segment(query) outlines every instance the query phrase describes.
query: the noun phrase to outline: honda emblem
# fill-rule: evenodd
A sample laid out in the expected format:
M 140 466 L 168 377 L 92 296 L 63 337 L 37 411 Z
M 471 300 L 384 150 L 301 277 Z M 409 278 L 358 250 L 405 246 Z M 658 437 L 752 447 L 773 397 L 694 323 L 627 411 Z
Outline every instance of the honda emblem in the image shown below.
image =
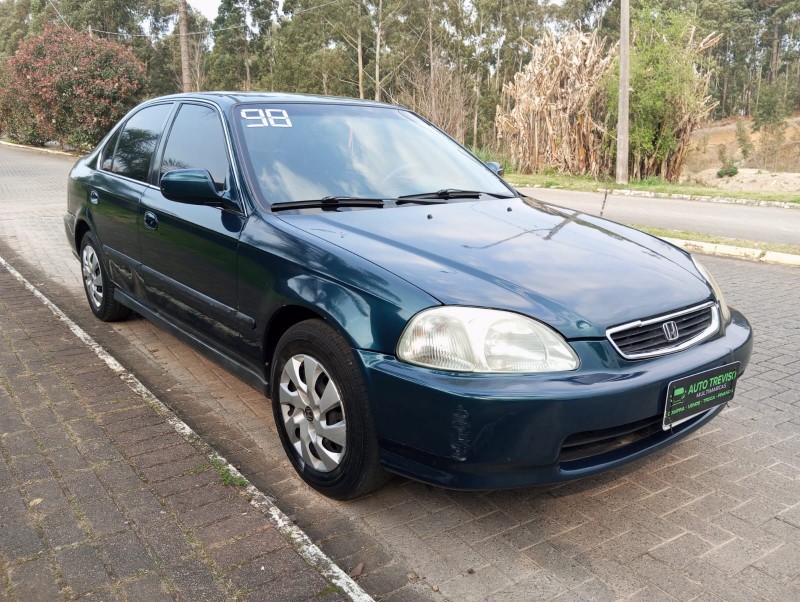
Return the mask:
M 667 321 L 662 325 L 662 329 L 667 340 L 668 341 L 672 341 L 676 340 L 679 336 L 679 331 L 677 325 L 675 321 Z

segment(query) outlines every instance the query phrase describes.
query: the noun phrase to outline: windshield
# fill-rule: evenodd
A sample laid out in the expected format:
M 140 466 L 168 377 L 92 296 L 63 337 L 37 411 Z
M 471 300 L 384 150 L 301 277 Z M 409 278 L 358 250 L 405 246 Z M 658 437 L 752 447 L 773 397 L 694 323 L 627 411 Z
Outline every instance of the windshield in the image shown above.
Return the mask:
M 368 107 L 355 105 L 271 103 L 238 105 L 232 114 L 245 151 L 245 163 L 264 200 L 269 204 L 338 197 L 389 199 L 447 189 L 462 189 L 504 196 L 514 195 L 513 191 L 462 147 L 408 111 L 390 107 Z

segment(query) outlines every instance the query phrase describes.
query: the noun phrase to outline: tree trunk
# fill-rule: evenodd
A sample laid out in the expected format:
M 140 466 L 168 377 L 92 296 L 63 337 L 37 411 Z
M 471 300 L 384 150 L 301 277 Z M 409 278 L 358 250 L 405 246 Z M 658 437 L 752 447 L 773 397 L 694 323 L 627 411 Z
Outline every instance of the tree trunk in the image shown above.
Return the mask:
M 191 79 L 189 63 L 188 33 L 187 10 L 186 0 L 179 0 L 178 4 L 179 20 L 179 30 L 181 57 L 181 70 L 182 92 L 191 92 Z
M 382 29 L 383 25 L 382 18 L 382 0 L 379 0 L 377 11 L 377 26 L 375 48 L 375 75 L 374 79 L 375 83 L 375 96 L 374 98 L 377 102 L 381 100 L 380 62 L 382 41 Z
M 473 122 L 473 134 L 472 145 L 474 151 L 478 148 L 478 117 L 480 101 L 480 78 L 476 81 L 475 92 L 476 97 L 475 104 Z
M 429 63 L 429 70 L 431 87 L 434 85 L 434 60 L 433 39 L 433 35 L 432 31 L 433 27 L 433 0 L 429 0 L 428 13 L 428 41 Z M 432 95 L 432 104 L 431 109 L 434 114 L 436 111 L 436 95 Z
M 363 58 L 362 35 L 362 31 L 360 21 L 357 32 L 357 47 L 358 69 L 358 76 L 359 96 L 360 100 L 365 98 L 364 91 L 364 69 Z
M 245 90 L 250 92 L 251 88 L 250 60 L 249 53 L 249 42 L 245 36 L 244 44 L 244 48 L 245 80 Z
M 630 21 L 628 0 L 622 0 L 621 8 L 620 23 L 619 95 L 618 108 L 617 139 L 616 174 L 616 184 L 627 184 L 629 175 L 628 155 L 629 146 L 629 51 L 630 35 L 629 31 Z
M 720 110 L 720 117 L 725 117 L 729 114 L 726 111 L 727 90 L 728 84 L 728 78 L 727 73 L 723 79 L 723 84 L 721 97 Z
M 778 57 L 781 23 L 776 17 L 772 17 L 774 21 L 773 26 L 773 36 L 771 56 L 770 64 L 769 81 L 770 84 L 774 84 L 776 80 L 778 67 Z

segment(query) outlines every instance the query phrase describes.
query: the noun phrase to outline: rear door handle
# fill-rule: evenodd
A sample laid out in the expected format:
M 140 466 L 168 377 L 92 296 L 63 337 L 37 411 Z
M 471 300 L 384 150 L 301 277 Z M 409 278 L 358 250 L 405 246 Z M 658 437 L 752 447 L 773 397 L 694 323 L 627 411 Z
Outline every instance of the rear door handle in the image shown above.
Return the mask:
M 92 190 L 89 195 L 89 199 L 92 204 L 98 204 L 99 200 L 99 195 L 97 191 L 96 190 Z
M 158 218 L 154 213 L 150 211 L 146 211 L 144 214 L 144 224 L 146 228 L 154 230 L 158 228 Z

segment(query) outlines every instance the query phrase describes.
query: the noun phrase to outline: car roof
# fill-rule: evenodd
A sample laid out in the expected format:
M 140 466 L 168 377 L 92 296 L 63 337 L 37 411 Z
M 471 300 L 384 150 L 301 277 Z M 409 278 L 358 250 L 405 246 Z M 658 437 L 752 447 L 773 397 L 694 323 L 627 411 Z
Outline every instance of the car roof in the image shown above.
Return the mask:
M 381 102 L 351 98 L 305 94 L 298 94 L 275 92 L 238 92 L 215 91 L 211 92 L 180 93 L 151 99 L 147 102 L 167 99 L 178 100 L 202 99 L 214 102 L 222 108 L 227 108 L 236 104 L 243 103 L 277 102 L 282 103 L 331 104 L 345 104 L 387 108 L 393 106 Z

